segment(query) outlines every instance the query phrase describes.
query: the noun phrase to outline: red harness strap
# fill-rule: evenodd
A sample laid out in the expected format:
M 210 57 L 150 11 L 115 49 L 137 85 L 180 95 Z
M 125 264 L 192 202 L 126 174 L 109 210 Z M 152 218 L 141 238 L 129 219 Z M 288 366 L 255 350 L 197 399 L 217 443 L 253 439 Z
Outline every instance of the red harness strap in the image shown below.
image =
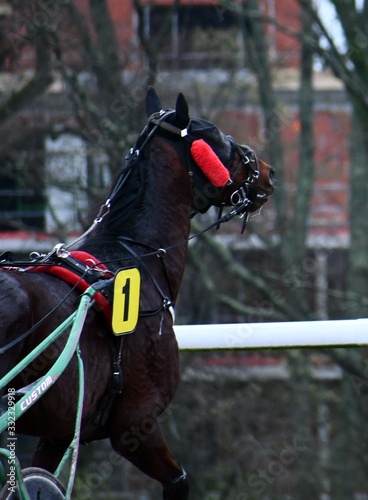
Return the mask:
M 32 272 L 42 272 L 51 274 L 76 287 L 83 292 L 91 285 L 87 281 L 82 278 L 72 271 L 61 266 L 54 265 L 52 266 L 39 266 L 29 271 Z M 88 253 L 81 251 L 72 251 L 69 256 L 87 266 L 92 267 L 96 270 L 108 271 L 105 265 L 101 263 Z M 109 302 L 102 293 L 98 292 L 94 295 L 94 300 L 99 309 L 102 311 L 109 325 L 111 325 L 112 316 L 111 307 Z

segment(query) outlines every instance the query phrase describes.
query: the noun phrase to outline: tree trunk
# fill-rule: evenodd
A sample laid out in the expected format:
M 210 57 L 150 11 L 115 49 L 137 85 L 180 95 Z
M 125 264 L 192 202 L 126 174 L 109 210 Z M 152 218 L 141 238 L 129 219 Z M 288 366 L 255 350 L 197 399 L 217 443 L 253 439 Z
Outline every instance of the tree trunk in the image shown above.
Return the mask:
M 294 205 L 294 214 L 292 238 L 292 258 L 295 263 L 301 263 L 306 254 L 310 212 L 314 178 L 314 134 L 313 130 L 314 116 L 313 110 L 314 100 L 314 94 L 312 82 L 313 68 L 313 59 L 314 53 L 308 41 L 312 34 L 312 19 L 304 7 L 301 10 L 302 43 L 301 52 L 300 75 L 299 109 L 300 119 L 299 160 L 298 183 L 295 196 Z
M 352 133 L 351 138 L 350 195 L 349 220 L 350 226 L 349 272 L 348 277 L 349 306 L 348 311 L 349 317 L 365 317 L 367 313 L 368 279 L 368 187 L 367 153 L 368 137 L 363 125 L 364 119 L 361 115 L 361 111 L 357 102 L 353 101 Z
M 243 15 L 242 19 L 243 27 L 242 31 L 248 62 L 257 79 L 259 100 L 264 118 L 264 134 L 266 137 L 270 163 L 275 169 L 278 181 L 279 188 L 273 195 L 276 206 L 277 227 L 280 232 L 281 240 L 286 231 L 286 199 L 283 178 L 283 152 L 280 131 L 282 125 L 272 84 L 271 66 L 262 16 L 259 0 L 248 0 L 243 7 Z

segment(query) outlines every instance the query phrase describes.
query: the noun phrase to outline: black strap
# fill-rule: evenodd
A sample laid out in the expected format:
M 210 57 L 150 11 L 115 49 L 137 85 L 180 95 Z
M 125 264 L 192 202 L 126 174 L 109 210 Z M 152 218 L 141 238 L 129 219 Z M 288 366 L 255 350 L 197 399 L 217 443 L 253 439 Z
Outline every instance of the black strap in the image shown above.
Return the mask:
M 160 295 L 162 299 L 162 304 L 155 309 L 148 310 L 139 312 L 139 316 L 150 316 L 174 306 L 173 302 L 166 296 L 159 284 L 147 265 L 144 261 L 143 257 L 146 257 L 146 255 L 141 256 L 137 253 L 119 237 L 119 242 L 123 248 L 133 256 L 137 260 L 145 270 L 149 276 Z M 170 293 L 172 293 L 171 289 L 170 282 L 167 275 L 165 265 L 164 268 L 170 290 Z M 156 252 L 156 255 L 159 255 L 159 252 Z
M 2 264 L 9 263 L 14 261 L 14 254 L 10 251 L 6 251 L 0 254 L 0 265 Z
M 163 119 L 167 115 L 163 115 L 163 117 L 161 120 L 157 119 L 150 119 L 151 122 L 157 126 L 158 126 L 170 132 L 180 136 L 181 137 L 185 137 L 188 133 L 187 128 L 183 129 L 181 129 L 167 122 L 163 121 Z

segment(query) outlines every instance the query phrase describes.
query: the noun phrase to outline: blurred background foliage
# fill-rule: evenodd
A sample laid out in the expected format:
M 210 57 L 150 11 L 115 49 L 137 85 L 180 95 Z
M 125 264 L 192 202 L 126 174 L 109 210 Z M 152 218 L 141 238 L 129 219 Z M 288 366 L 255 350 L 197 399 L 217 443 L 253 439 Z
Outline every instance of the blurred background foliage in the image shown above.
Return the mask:
M 89 210 L 95 206 L 146 121 L 142 104 L 148 85 L 155 85 L 165 104 L 172 108 L 177 91 L 185 92 L 193 113 L 215 121 L 241 141 L 248 141 L 276 170 L 276 192 L 261 214 L 249 221 L 245 236 L 239 236 L 241 221 L 205 234 L 190 245 L 187 268 L 177 309 L 179 324 L 280 321 L 366 317 L 368 297 L 368 210 L 367 140 L 368 88 L 368 2 L 331 0 L 319 4 L 309 0 L 269 1 L 167 2 L 135 0 L 122 3 L 104 0 L 62 1 L 0 1 L 0 236 L 3 242 L 20 231 L 48 233 L 50 241 L 62 241 L 85 226 Z M 183 380 L 173 404 L 161 418 L 174 453 L 188 469 L 192 479 L 192 499 L 208 500 L 265 498 L 303 500 L 368 498 L 367 460 L 368 373 L 366 349 L 318 349 L 298 351 L 182 353 Z M 114 457 L 107 443 L 95 443 L 82 452 L 74 498 L 125 498 L 160 499 L 160 488 Z M 321 115 L 323 105 L 335 111 L 332 120 L 333 138 L 328 147 L 323 143 Z M 193 233 L 201 230 L 217 215 L 211 212 L 193 221 Z M 27 462 L 33 440 L 25 439 L 21 450 Z M 324 215 L 325 206 L 342 220 Z M 326 6 L 333 14 L 325 20 Z

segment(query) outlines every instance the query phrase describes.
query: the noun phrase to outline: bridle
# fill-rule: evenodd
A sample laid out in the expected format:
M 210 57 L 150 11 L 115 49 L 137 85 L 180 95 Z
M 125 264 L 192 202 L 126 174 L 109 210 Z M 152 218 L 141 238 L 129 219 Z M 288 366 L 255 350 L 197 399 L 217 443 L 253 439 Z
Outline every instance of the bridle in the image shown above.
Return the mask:
M 231 146 L 231 157 L 228 163 L 233 165 L 235 160 L 235 153 L 239 155 L 239 162 L 231 173 L 229 181 L 222 189 L 234 189 L 230 196 L 231 208 L 227 214 L 222 215 L 223 206 L 221 206 L 217 221 L 196 234 L 184 240 L 175 243 L 165 248 L 155 249 L 137 241 L 133 243 L 146 247 L 146 251 L 142 256 L 133 252 L 129 245 L 132 241 L 128 238 L 121 237 L 118 242 L 130 253 L 129 258 L 135 258 L 142 263 L 144 257 L 155 256 L 163 257 L 166 252 L 187 242 L 212 228 L 230 220 L 237 215 L 243 218 L 243 232 L 246 224 L 251 204 L 258 197 L 265 196 L 257 194 L 257 184 L 260 173 L 258 159 L 250 147 L 237 144 L 233 136 L 225 136 Z M 190 120 L 187 127 L 182 129 L 167 122 L 167 118 L 174 114 L 174 110 L 162 110 L 151 116 L 137 141 L 135 147 L 131 149 L 125 159 L 125 163 L 121 174 L 110 196 L 102 206 L 92 225 L 79 238 L 68 245 L 58 244 L 48 255 L 39 255 L 32 261 L 34 265 L 37 260 L 37 265 L 48 265 L 55 257 L 62 258 L 69 255 L 68 250 L 82 240 L 100 224 L 109 212 L 112 201 L 117 193 L 126 181 L 136 160 L 155 133 L 160 128 L 191 143 L 194 139 L 190 132 Z M 163 301 L 158 308 L 143 312 L 149 316 L 164 310 L 172 310 L 172 301 L 165 296 L 157 281 L 149 270 L 147 266 L 144 266 L 151 278 Z M 249 173 L 247 179 L 236 184 L 235 178 L 244 165 L 248 165 Z M 32 333 L 39 323 L 17 339 L 16 344 Z M 10 343 L 2 349 L 1 353 L 14 345 L 14 343 Z M 28 263 L 19 262 L 12 264 L 23 265 Z M 9 264 L 5 261 L 0 261 L 4 266 Z M 169 283 L 166 269 L 163 263 L 166 277 Z M 42 321 L 55 311 L 53 309 Z M 229 166 L 225 165 L 230 171 Z
M 257 188 L 260 172 L 258 158 L 252 149 L 246 145 L 239 145 L 231 135 L 225 137 L 230 142 L 232 153 L 232 157 L 229 163 L 233 164 L 235 159 L 235 153 L 237 153 L 240 159 L 238 164 L 231 173 L 230 178 L 225 187 L 235 188 L 230 197 L 232 208 L 222 221 L 222 216 L 223 206 L 220 207 L 217 226 L 224 222 L 229 220 L 239 214 L 243 219 L 242 233 L 243 233 L 248 217 L 251 204 L 257 199 L 266 196 L 257 193 Z M 142 134 L 149 128 L 150 124 L 154 125 L 149 135 L 143 144 L 144 146 L 151 136 L 156 132 L 157 128 L 161 128 L 168 132 L 180 137 L 190 142 L 194 140 L 190 132 L 191 121 L 182 129 L 166 121 L 171 115 L 175 114 L 175 110 L 162 110 L 152 115 L 149 118 L 145 129 Z M 244 165 L 247 165 L 249 172 L 247 179 L 239 183 L 235 183 L 235 177 Z M 192 215 L 197 214 L 196 210 Z M 225 165 L 229 170 L 229 165 Z
M 238 215 L 240 215 L 243 219 L 242 234 L 244 231 L 246 222 L 248 218 L 250 206 L 256 199 L 265 196 L 258 193 L 257 187 L 260 173 L 258 158 L 252 149 L 246 145 L 240 145 L 236 143 L 232 136 L 226 136 L 240 157 L 240 161 L 231 176 L 232 181 L 239 170 L 244 166 L 248 166 L 249 172 L 247 179 L 241 182 L 235 191 L 231 194 L 230 199 L 232 206 L 237 208 Z
M 256 193 L 250 193 L 257 185 L 260 173 L 258 159 L 253 150 L 248 145 L 238 145 L 231 136 L 227 136 L 228 140 L 232 143 L 240 158 L 240 160 L 237 166 L 231 176 L 232 180 L 243 165 L 248 165 L 249 173 L 248 177 L 240 186 L 237 190 L 233 192 L 230 198 L 232 205 L 236 205 L 240 201 L 248 197 L 253 198 L 249 201 L 254 201 Z

